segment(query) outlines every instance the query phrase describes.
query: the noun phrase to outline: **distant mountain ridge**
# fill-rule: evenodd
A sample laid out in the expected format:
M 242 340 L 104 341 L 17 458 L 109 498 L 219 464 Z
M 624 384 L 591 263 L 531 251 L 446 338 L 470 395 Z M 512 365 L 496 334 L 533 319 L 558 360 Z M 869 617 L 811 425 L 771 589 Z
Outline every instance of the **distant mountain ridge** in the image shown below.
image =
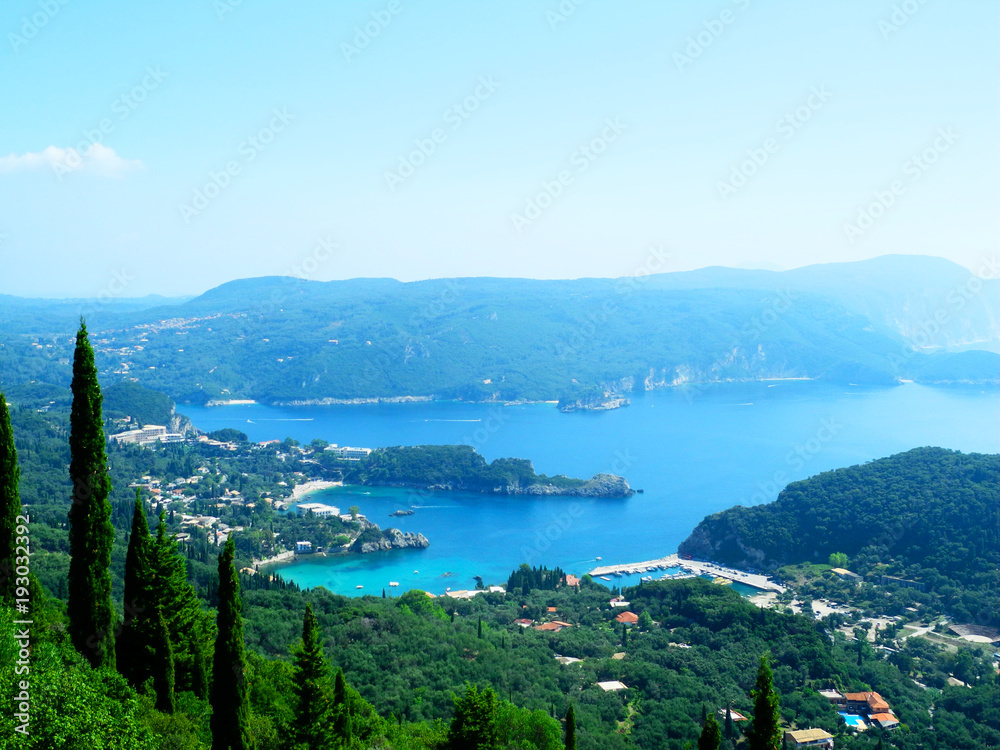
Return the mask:
M 997 292 L 995 280 L 987 281 L 959 311 L 949 306 L 948 294 L 970 274 L 947 260 L 891 255 L 881 259 L 776 272 L 713 268 L 635 278 L 559 280 L 460 278 L 403 283 L 389 278 L 315 282 L 283 276 L 231 281 L 192 299 L 151 308 L 95 305 L 86 313 L 104 382 L 134 379 L 183 403 L 246 397 L 270 403 L 391 398 L 414 396 L 490 401 L 597 399 L 663 387 L 776 378 L 814 378 L 853 383 L 892 384 L 904 378 L 926 382 L 997 383 L 1000 355 L 983 351 L 950 354 L 929 339 L 927 353 L 902 334 L 920 330 L 919 320 L 937 321 L 948 347 L 973 345 L 997 331 L 996 310 L 980 310 Z M 0 301 L 0 387 L 35 381 L 68 385 L 70 348 L 79 313 L 70 305 L 48 300 Z

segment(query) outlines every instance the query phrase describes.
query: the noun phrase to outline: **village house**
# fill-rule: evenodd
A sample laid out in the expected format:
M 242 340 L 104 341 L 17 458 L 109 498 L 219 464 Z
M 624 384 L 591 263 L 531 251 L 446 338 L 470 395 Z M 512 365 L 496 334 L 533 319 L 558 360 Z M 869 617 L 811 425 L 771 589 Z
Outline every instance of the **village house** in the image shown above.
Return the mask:
M 787 745 L 793 748 L 802 748 L 809 747 L 828 748 L 832 749 L 834 746 L 834 737 L 827 732 L 821 729 L 806 729 L 802 730 L 787 730 L 783 736 Z

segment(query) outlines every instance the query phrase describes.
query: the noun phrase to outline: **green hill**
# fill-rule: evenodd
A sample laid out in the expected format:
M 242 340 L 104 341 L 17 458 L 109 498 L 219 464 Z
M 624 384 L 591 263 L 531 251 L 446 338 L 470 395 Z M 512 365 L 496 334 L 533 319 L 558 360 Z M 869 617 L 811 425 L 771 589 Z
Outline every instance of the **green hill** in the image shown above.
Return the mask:
M 996 603 L 1000 595 L 1000 456 L 962 453 L 938 448 L 920 448 L 860 465 L 831 471 L 788 485 L 773 503 L 752 507 L 738 506 L 705 518 L 679 547 L 679 552 L 738 566 L 774 569 L 782 565 L 806 562 L 826 562 L 832 552 L 848 554 L 852 570 L 878 583 L 884 575 L 915 581 L 947 611 L 964 621 L 997 623 Z
M 993 338 L 997 322 L 987 308 L 997 282 L 990 282 L 959 311 L 948 295 L 965 271 L 947 261 L 899 256 L 894 259 L 776 273 L 727 269 L 615 279 L 539 280 L 482 278 L 444 279 L 406 283 L 380 278 L 319 283 L 275 276 L 229 282 L 194 299 L 161 306 L 92 306 L 87 312 L 103 382 L 133 379 L 182 403 L 246 397 L 265 402 L 348 400 L 416 396 L 473 400 L 574 400 L 596 393 L 623 394 L 676 384 L 803 376 L 842 382 L 889 384 L 903 380 L 996 382 L 1000 356 L 993 352 L 927 354 L 913 350 L 912 341 L 920 341 L 920 319 L 935 321 L 938 311 L 948 314 L 946 345 L 967 346 Z M 71 337 L 82 307 L 69 301 L 2 299 L 0 303 L 0 388 L 34 381 L 68 385 Z

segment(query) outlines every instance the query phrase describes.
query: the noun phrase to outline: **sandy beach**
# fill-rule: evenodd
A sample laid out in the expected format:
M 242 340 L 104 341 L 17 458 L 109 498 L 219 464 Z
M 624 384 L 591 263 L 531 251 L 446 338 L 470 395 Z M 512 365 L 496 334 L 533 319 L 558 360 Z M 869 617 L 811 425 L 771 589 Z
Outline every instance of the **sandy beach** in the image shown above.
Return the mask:
M 296 485 L 293 489 L 291 497 L 292 500 L 297 500 L 310 493 L 337 486 L 342 486 L 342 481 L 312 480 L 301 484 Z
M 286 551 L 262 560 L 253 560 L 253 566 L 258 567 L 281 562 L 286 562 L 294 558 L 294 551 Z

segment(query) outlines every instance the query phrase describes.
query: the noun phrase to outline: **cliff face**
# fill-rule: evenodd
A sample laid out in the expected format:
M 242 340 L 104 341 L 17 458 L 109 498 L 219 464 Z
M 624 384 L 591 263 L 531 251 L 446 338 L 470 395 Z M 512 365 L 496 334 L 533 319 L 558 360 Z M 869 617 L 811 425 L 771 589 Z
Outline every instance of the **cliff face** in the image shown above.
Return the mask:
M 387 551 L 393 549 L 421 549 L 429 547 L 429 541 L 422 533 L 404 532 L 394 528 L 390 528 L 383 531 L 383 538 L 376 542 L 366 542 L 361 545 L 359 550 L 362 554 L 380 551 Z
M 763 551 L 748 545 L 730 522 L 727 514 L 715 514 L 704 519 L 678 547 L 678 555 L 690 555 L 696 559 L 716 561 L 739 568 L 750 568 L 772 570 L 780 566 L 782 561 L 768 559 Z

